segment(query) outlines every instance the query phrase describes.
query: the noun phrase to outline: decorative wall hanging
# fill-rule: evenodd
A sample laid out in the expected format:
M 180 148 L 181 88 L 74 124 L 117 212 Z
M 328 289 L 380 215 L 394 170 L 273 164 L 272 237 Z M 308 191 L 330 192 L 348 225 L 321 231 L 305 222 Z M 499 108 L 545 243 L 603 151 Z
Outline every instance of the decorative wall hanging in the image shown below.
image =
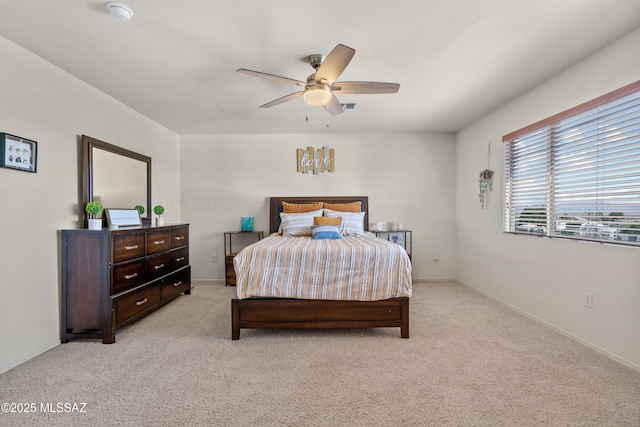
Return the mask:
M 0 133 L 0 152 L 2 153 L 0 157 L 0 167 L 10 168 L 23 171 L 36 173 L 37 163 L 37 142 L 26 139 L 5 133 Z
M 331 149 L 327 146 L 316 150 L 312 147 L 308 147 L 305 149 L 297 149 L 297 172 L 300 172 L 307 175 L 311 169 L 314 175 L 317 175 L 321 172 L 328 172 L 333 173 L 335 170 L 334 149 Z
M 487 155 L 485 163 L 486 168 L 480 172 L 478 180 L 480 189 L 479 190 L 479 196 L 481 208 L 484 208 L 485 204 L 485 194 L 487 191 L 492 192 L 493 186 L 492 188 L 494 171 L 489 169 L 491 143 L 489 143 Z

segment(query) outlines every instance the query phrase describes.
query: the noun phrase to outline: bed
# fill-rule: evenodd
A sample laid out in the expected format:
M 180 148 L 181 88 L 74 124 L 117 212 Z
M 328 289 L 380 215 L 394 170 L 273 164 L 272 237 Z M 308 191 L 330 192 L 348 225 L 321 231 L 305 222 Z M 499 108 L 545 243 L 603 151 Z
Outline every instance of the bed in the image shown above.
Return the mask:
M 364 229 L 368 231 L 368 197 L 339 197 L 270 197 L 270 236 L 242 251 L 234 260 L 237 282 L 237 296 L 231 300 L 232 326 L 232 340 L 239 340 L 241 329 L 310 329 L 399 327 L 401 338 L 409 338 L 409 302 L 411 293 L 410 262 L 405 252 L 394 249 L 393 260 L 385 261 L 389 268 L 399 271 L 401 278 L 394 279 L 396 288 L 389 290 L 379 290 L 377 285 L 368 285 L 378 290 L 354 295 L 342 292 L 347 288 L 346 284 L 332 283 L 343 290 L 328 293 L 294 290 L 263 293 L 248 290 L 252 285 L 254 289 L 279 289 L 283 286 L 277 281 L 287 281 L 280 275 L 271 275 L 268 280 L 249 275 L 246 271 L 247 266 L 262 261 L 258 258 L 249 259 L 249 251 L 257 251 L 260 246 L 267 247 L 271 244 L 268 239 L 284 237 L 272 233 L 277 233 L 281 225 L 280 221 L 284 203 L 301 204 L 316 202 L 340 204 L 359 202 L 364 216 Z M 360 241 L 376 239 L 378 244 L 392 246 L 367 233 Z M 300 246 L 306 246 L 312 239 L 302 237 Z M 341 275 L 335 282 L 350 280 Z M 296 274 L 315 274 L 299 270 Z M 308 262 L 315 266 L 317 271 L 317 262 Z M 265 283 L 258 284 L 253 283 L 260 280 Z M 350 243 L 345 236 L 344 242 Z

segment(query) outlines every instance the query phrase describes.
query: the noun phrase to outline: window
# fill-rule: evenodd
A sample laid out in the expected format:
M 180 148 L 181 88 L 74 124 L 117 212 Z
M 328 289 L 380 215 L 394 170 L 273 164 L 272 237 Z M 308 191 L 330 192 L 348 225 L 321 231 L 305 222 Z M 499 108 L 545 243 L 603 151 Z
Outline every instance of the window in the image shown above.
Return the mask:
M 640 80 L 613 92 L 503 137 L 505 154 L 504 232 L 516 233 L 624 244 L 640 246 Z

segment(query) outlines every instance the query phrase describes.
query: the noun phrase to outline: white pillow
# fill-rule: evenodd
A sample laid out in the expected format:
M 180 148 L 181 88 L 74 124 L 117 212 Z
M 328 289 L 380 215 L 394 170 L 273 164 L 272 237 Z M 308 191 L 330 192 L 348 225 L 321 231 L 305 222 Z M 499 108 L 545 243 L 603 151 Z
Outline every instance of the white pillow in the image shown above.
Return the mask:
M 336 211 L 328 209 L 323 209 L 324 217 L 341 217 L 342 219 L 340 227 L 340 231 L 342 235 L 365 235 L 364 225 L 365 212 L 350 212 Z
M 314 224 L 314 216 L 322 216 L 322 209 L 303 213 L 280 213 L 281 222 L 280 226 L 281 234 L 289 236 L 311 236 L 312 234 L 311 228 Z

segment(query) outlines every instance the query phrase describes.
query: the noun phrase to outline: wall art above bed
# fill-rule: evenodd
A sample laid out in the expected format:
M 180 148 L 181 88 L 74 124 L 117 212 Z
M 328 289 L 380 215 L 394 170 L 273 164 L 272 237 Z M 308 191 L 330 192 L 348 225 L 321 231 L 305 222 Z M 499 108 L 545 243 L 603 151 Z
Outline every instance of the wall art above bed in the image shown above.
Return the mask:
M 327 145 L 317 150 L 312 147 L 308 147 L 305 149 L 297 149 L 297 171 L 307 175 L 311 170 L 315 176 L 322 172 L 328 172 L 332 173 L 335 172 L 335 156 L 334 149 L 330 149 Z

